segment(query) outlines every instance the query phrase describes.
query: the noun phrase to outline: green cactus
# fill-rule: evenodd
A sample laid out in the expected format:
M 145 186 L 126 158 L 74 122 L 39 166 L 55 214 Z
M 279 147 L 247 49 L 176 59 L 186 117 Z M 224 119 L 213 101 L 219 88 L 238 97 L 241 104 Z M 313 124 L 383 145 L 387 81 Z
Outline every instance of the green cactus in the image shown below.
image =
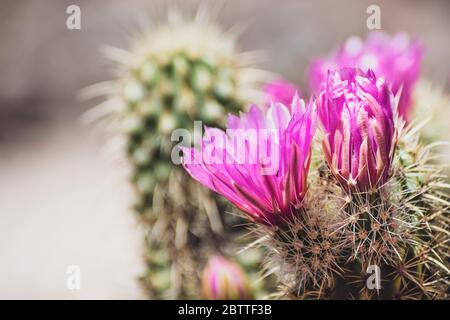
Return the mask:
M 155 58 L 150 57 L 135 69 L 130 70 L 129 74 L 123 85 L 123 97 L 128 109 L 123 113 L 124 122 L 129 123 L 128 155 L 135 169 L 133 180 L 141 197 L 136 205 L 136 209 L 147 218 L 151 218 L 151 214 L 146 211 L 152 211 L 155 185 L 166 183 L 173 166 L 171 158 L 173 144 L 170 139 L 171 132 L 177 128 L 185 128 L 193 130 L 194 120 L 202 121 L 203 125 L 212 126 L 223 125 L 225 117 L 228 112 L 236 112 L 243 106 L 241 101 L 236 99 L 236 75 L 231 62 L 220 65 L 210 65 L 205 57 L 192 57 L 186 52 L 174 52 L 163 64 L 158 64 Z
M 228 113 L 235 113 L 247 106 L 247 101 L 260 99 L 254 88 L 266 79 L 266 73 L 249 67 L 252 62 L 248 55 L 239 52 L 236 43 L 236 35 L 232 32 L 223 32 L 202 13 L 194 20 L 184 20 L 178 13 L 170 12 L 170 22 L 156 25 L 135 39 L 130 52 L 111 48 L 107 53 L 117 62 L 118 78 L 104 85 L 100 84 L 95 90 L 108 96 L 109 103 L 98 108 L 110 107 L 111 123 L 119 124 L 114 128 L 125 140 L 126 155 L 131 168 L 131 180 L 136 192 L 134 207 L 146 229 L 145 256 L 148 268 L 142 279 L 145 291 L 152 298 L 198 298 L 200 294 L 200 273 L 210 254 L 229 250 L 230 227 L 237 221 L 225 221 L 220 213 L 227 211 L 227 203 L 190 179 L 182 169 L 174 164 L 171 157 L 175 142 L 171 141 L 171 135 L 174 129 L 183 128 L 193 133 L 195 121 L 201 121 L 202 126 L 223 127 Z M 240 232 L 243 228 L 236 228 L 233 232 Z M 98 110 L 90 113 L 95 116 Z

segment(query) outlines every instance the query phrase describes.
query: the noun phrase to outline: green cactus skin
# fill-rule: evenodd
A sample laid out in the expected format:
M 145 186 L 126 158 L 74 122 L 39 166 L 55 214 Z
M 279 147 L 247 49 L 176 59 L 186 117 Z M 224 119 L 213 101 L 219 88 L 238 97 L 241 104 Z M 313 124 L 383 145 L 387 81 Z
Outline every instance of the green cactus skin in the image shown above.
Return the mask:
M 105 96 L 109 99 L 92 111 L 89 117 L 94 118 L 109 112 L 109 117 L 104 118 L 125 141 L 125 152 L 131 171 L 131 180 L 136 195 L 133 207 L 144 227 L 146 235 L 144 256 L 148 269 L 141 279 L 145 293 L 152 299 L 200 298 L 200 273 L 210 254 L 230 254 L 234 252 L 232 239 L 235 233 L 242 234 L 243 228 L 231 228 L 239 219 L 224 218 L 222 213 L 229 210 L 226 202 L 189 178 L 183 169 L 172 162 L 171 154 L 176 143 L 170 140 L 173 129 L 182 128 L 194 132 L 194 121 L 201 121 L 201 126 L 224 127 L 228 113 L 235 113 L 247 106 L 250 101 L 259 102 L 256 86 L 268 80 L 266 72 L 249 67 L 254 63 L 250 56 L 237 51 L 235 32 L 223 32 L 210 21 L 201 9 L 194 20 L 185 20 L 176 12 L 170 12 L 170 21 L 153 26 L 134 41 L 129 52 L 110 47 L 108 54 L 114 60 L 118 75 L 115 80 L 97 85 L 88 96 Z
M 203 57 L 191 57 L 188 52 L 174 52 L 172 56 L 166 56 L 162 63 L 150 56 L 139 66 L 131 71 L 124 85 L 123 97 L 128 107 L 124 117 L 125 121 L 131 120 L 132 125 L 128 134 L 127 153 L 133 167 L 132 181 L 136 188 L 138 200 L 134 207 L 149 227 L 150 233 L 165 223 L 165 228 L 147 239 L 149 254 L 149 258 L 161 251 L 168 251 L 170 259 L 163 265 L 156 265 L 151 257 L 148 261 L 149 270 L 143 281 L 152 298 L 199 298 L 199 266 L 205 263 L 206 251 L 213 251 L 218 245 L 222 224 L 221 218 L 218 214 L 217 199 L 194 182 L 188 180 L 186 174 L 172 164 L 171 155 L 173 144 L 170 140 L 170 135 L 175 128 L 185 128 L 192 131 L 194 120 L 202 121 L 205 126 L 223 126 L 226 113 L 238 111 L 243 105 L 235 98 L 236 82 L 233 66 L 225 63 L 214 65 Z M 207 210 L 214 212 L 214 221 L 208 221 Z M 212 227 L 212 223 L 216 224 L 216 231 Z M 220 211 L 226 211 L 224 205 Z M 168 178 L 173 174 L 173 181 Z
M 127 125 L 128 139 L 127 153 L 134 168 L 133 181 L 140 196 L 135 206 L 136 210 L 146 218 L 151 219 L 151 212 L 155 186 L 166 183 L 173 167 L 171 156 L 173 144 L 170 139 L 171 132 L 178 127 L 193 130 L 194 120 L 202 121 L 203 125 L 212 126 L 223 125 L 225 117 L 228 112 L 235 113 L 242 107 L 242 103 L 234 98 L 235 84 L 233 77 L 232 66 L 222 65 L 217 66 L 211 65 L 204 58 L 192 59 L 185 53 L 176 53 L 171 57 L 166 57 L 168 61 L 161 65 L 150 57 L 135 69 L 130 71 L 129 78 L 124 82 L 123 97 L 127 105 L 127 110 L 123 115 L 124 121 Z

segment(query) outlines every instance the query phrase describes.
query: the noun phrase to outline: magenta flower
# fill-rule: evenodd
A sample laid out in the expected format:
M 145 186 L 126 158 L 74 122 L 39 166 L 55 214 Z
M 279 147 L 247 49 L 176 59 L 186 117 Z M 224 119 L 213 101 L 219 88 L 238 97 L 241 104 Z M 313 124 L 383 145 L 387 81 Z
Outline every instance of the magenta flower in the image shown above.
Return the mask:
M 245 273 L 239 265 L 228 260 L 221 256 L 213 256 L 208 262 L 203 272 L 202 279 L 202 289 L 204 297 L 211 300 L 234 300 L 251 299 L 252 297 L 250 288 Z
M 412 97 L 413 88 L 419 76 L 420 68 L 422 57 L 423 49 L 419 42 L 410 40 L 406 34 L 400 33 L 390 37 L 384 33 L 376 32 L 370 33 L 365 43 L 359 37 L 351 37 L 329 57 L 325 59 L 314 59 L 310 67 L 309 74 L 310 84 L 315 93 L 319 93 L 322 89 L 321 84 L 327 74 L 327 70 L 334 70 L 346 67 L 356 67 L 366 71 L 371 68 L 378 77 L 383 77 L 389 83 L 394 94 L 401 92 L 398 109 L 399 114 L 403 119 L 408 120 L 411 115 Z
M 269 106 L 274 102 L 278 102 L 283 104 L 289 108 L 292 101 L 295 95 L 297 94 L 301 96 L 301 92 L 298 87 L 294 84 L 288 81 L 280 79 L 281 80 L 276 80 L 268 83 L 264 85 L 263 90 L 266 96 L 266 105 Z
M 265 113 L 256 106 L 252 106 L 248 113 L 242 113 L 239 118 L 230 114 L 226 134 L 223 130 L 206 128 L 200 149 L 192 148 L 183 149 L 183 164 L 188 173 L 195 179 L 212 190 L 222 195 L 247 214 L 250 219 L 266 225 L 276 224 L 290 217 L 301 204 L 307 190 L 307 176 L 309 168 L 311 152 L 311 144 L 316 126 L 316 116 L 311 103 L 307 105 L 296 96 L 292 101 L 292 112 L 284 105 L 280 103 L 273 104 Z
M 366 73 L 358 69 L 352 68 L 345 68 L 338 71 L 330 72 L 326 80 L 324 90 L 320 95 L 317 101 L 318 115 L 326 135 L 323 141 L 323 149 L 327 163 L 335 175 L 348 190 L 367 191 L 380 185 L 387 181 L 392 172 L 391 166 L 396 140 L 396 131 L 394 125 L 394 97 L 383 78 L 377 78 L 371 70 Z

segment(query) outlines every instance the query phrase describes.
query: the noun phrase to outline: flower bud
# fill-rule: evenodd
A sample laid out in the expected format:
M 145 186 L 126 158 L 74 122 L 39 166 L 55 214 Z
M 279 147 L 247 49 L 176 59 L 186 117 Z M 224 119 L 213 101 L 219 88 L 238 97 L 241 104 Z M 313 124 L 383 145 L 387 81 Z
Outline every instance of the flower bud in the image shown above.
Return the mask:
M 227 300 L 250 299 L 252 298 L 251 292 L 246 275 L 240 266 L 237 264 L 228 260 L 221 256 L 212 256 L 209 260 L 203 272 L 202 283 L 203 296 L 210 300 Z
M 396 140 L 396 131 L 394 125 L 394 99 L 392 93 L 383 79 L 378 77 L 370 70 L 365 73 L 359 69 L 351 68 L 346 68 L 333 72 L 329 72 L 324 88 L 317 101 L 318 115 L 325 133 L 323 148 L 326 160 L 331 170 L 344 186 L 350 190 L 367 191 L 371 188 L 375 188 L 386 182 L 392 173 L 392 161 Z

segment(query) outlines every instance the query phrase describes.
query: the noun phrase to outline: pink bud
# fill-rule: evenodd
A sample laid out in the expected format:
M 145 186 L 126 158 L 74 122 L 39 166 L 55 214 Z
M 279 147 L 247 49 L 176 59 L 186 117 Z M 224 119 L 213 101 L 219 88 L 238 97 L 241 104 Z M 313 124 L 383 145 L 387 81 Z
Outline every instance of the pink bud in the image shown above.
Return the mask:
M 202 288 L 204 297 L 210 300 L 234 300 L 251 299 L 252 297 L 251 292 L 245 273 L 239 265 L 228 260 L 221 256 L 212 256 L 209 260 L 203 272 L 202 279 Z
M 366 72 L 353 68 L 345 68 L 329 73 L 323 85 L 324 89 L 317 100 L 318 115 L 326 135 L 323 141 L 323 149 L 327 163 L 335 175 L 344 186 L 350 190 L 366 191 L 379 186 L 387 181 L 391 174 L 392 161 L 396 140 L 396 131 L 394 125 L 394 99 L 392 93 L 383 79 L 377 78 L 371 70 Z

